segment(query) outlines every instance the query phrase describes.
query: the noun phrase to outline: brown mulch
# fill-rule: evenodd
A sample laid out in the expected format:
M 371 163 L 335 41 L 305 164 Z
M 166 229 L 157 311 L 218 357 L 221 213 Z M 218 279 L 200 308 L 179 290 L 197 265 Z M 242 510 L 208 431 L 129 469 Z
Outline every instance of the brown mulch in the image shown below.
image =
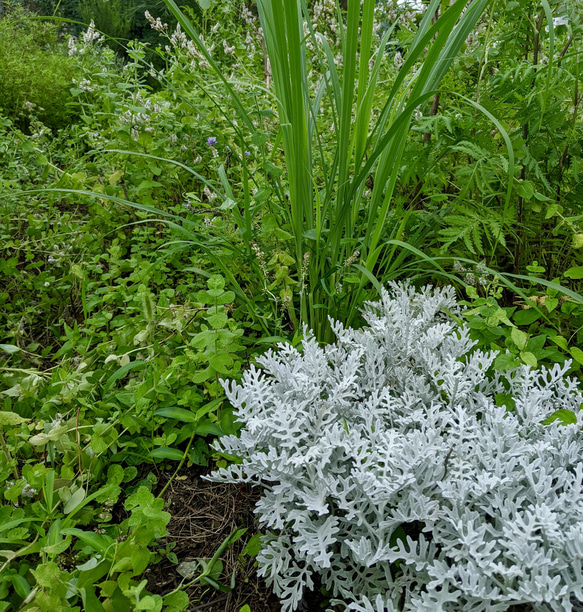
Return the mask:
M 167 528 L 168 536 L 160 542 L 161 548 L 170 543 L 176 543 L 172 552 L 178 557 L 178 562 L 193 561 L 198 558 L 210 559 L 225 539 L 240 528 L 247 528 L 247 532 L 222 554 L 223 570 L 219 583 L 229 586 L 234 571 L 236 584 L 231 592 L 223 593 L 208 585 L 194 585 L 187 589 L 190 601 L 187 612 L 238 612 L 246 603 L 252 612 L 281 612 L 281 606 L 278 599 L 257 575 L 254 558 L 242 554 L 249 539 L 258 532 L 256 517 L 252 511 L 261 494 L 260 489 L 244 485 L 237 485 L 208 482 L 200 477 L 211 470 L 192 466 L 181 471 L 168 488 L 164 496 L 167 505 L 166 510 L 171 513 L 172 518 Z M 164 557 L 161 562 L 148 568 L 145 575 L 148 580 L 148 590 L 164 596 L 180 585 L 182 577 L 177 571 L 177 565 Z M 170 473 L 161 473 L 158 486 L 163 487 L 170 478 Z

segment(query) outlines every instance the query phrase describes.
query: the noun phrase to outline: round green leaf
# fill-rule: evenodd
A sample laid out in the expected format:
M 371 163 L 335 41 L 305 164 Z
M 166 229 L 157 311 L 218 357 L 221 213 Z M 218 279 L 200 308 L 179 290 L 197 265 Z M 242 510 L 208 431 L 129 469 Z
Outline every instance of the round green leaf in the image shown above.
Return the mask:
M 210 290 L 223 290 L 225 285 L 225 280 L 222 276 L 218 275 L 213 275 L 208 279 L 207 284 Z
M 572 279 L 577 280 L 583 279 L 583 266 L 576 266 L 570 268 L 564 272 L 564 276 L 565 276 Z
M 224 328 L 227 323 L 228 319 L 227 315 L 223 313 L 217 313 L 205 318 L 213 329 L 220 329 Z

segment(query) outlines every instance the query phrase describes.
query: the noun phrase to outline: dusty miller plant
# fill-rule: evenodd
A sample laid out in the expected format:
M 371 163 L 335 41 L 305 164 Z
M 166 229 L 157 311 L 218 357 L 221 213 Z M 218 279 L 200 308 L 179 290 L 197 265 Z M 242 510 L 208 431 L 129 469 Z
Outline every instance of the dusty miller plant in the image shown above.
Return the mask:
M 520 603 L 535 611 L 575 610 L 583 599 L 583 476 L 582 395 L 574 381 L 565 377 L 567 367 L 536 370 L 525 367 L 489 375 L 495 354 L 473 350 L 467 327 L 459 326 L 450 315 L 458 312 L 452 288 L 416 291 L 411 286 L 392 284 L 377 303 L 369 303 L 363 313 L 368 326 L 358 331 L 333 323 L 337 341 L 323 348 L 309 335 L 300 350 L 283 345 L 258 360 L 263 369 L 250 368 L 241 384 L 224 384 L 244 428 L 239 436 L 222 437 L 218 449 L 241 458 L 241 463 L 214 472 L 212 479 L 230 482 L 249 482 L 263 487 L 265 493 L 255 509 L 267 533 L 259 559 L 260 571 L 282 600 L 284 611 L 296 610 L 315 575 L 334 597 L 332 603 L 357 612 L 464 610 L 498 612 Z

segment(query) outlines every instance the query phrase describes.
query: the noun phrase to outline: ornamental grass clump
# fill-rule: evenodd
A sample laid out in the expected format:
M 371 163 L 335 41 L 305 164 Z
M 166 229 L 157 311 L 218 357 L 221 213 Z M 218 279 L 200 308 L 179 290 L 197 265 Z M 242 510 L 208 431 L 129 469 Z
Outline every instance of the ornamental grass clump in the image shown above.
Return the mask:
M 506 611 L 521 603 L 521 610 L 567 611 L 580 609 L 583 602 L 583 474 L 582 395 L 576 383 L 565 376 L 569 366 L 535 370 L 526 366 L 503 372 L 490 369 L 496 355 L 474 349 L 468 329 L 456 322 L 457 307 L 453 288 L 416 290 L 408 285 L 391 284 L 378 302 L 368 304 L 363 312 L 367 326 L 357 331 L 332 322 L 337 341 L 323 347 L 308 334 L 301 350 L 284 345 L 258 359 L 261 369 L 251 367 L 240 384 L 223 383 L 243 427 L 240 436 L 223 436 L 216 449 L 240 458 L 240 462 L 212 473 L 211 479 L 235 483 L 251 482 L 265 491 L 255 510 L 265 534 L 259 560 L 260 572 L 278 595 L 286 612 L 298 609 L 305 590 L 313 588 L 315 576 L 332 596 L 331 605 L 358 612 Z

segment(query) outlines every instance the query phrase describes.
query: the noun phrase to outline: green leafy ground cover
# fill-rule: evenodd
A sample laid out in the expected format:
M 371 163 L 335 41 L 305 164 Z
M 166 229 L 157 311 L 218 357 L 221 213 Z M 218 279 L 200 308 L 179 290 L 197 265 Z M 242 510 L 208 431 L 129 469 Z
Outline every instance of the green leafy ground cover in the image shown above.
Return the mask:
M 123 57 L 112 50 L 120 46 L 90 27 L 73 38 L 52 21 L 40 21 L 19 6 L 9 5 L 0 24 L 0 494 L 0 610 L 183 610 L 189 602 L 184 589 L 153 595 L 143 577 L 146 569 L 173 552 L 160 545 L 171 516 L 164 506 L 157 473 L 236 460 L 210 450 L 212 438 L 239 430 L 218 380 L 237 377 L 256 355 L 278 341 L 300 342 L 304 322 L 329 341 L 328 314 L 357 326 L 359 309 L 388 279 L 409 278 L 416 283 L 454 283 L 467 301 L 466 319 L 480 348 L 502 349 L 494 368 L 573 361 L 571 371 L 580 377 L 583 360 L 583 263 L 580 59 L 582 16 L 577 2 L 482 2 L 461 16 L 461 7 L 434 1 L 425 17 L 398 6 L 351 2 L 340 7 L 344 28 L 335 3 L 254 3 L 236 0 L 193 7 L 181 16 L 173 5 L 140 7 L 152 13 L 149 42 L 128 42 Z M 219 590 L 230 588 L 230 576 L 222 576 L 210 556 L 194 578 Z M 305 9 L 302 40 L 278 10 L 295 19 L 293 6 Z M 260 28 L 259 13 L 265 24 L 288 24 L 288 32 Z M 222 550 L 243 534 L 235 531 L 216 548 Z M 173 11 L 182 29 L 163 25 Z M 456 22 L 468 28 L 456 42 Z

